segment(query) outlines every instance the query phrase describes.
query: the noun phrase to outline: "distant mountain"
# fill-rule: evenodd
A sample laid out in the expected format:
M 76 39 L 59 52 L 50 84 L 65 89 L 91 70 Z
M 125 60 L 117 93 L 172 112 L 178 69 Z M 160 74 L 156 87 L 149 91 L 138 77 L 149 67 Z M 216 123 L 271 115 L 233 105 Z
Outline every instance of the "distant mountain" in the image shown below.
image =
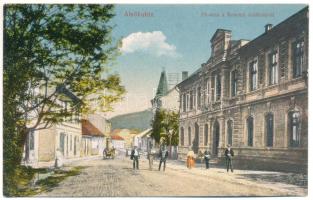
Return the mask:
M 151 127 L 151 121 L 153 117 L 153 114 L 151 110 L 146 110 L 144 111 L 138 112 L 125 114 L 116 116 L 110 119 L 110 120 L 112 124 L 112 129 L 137 129 L 141 131 Z

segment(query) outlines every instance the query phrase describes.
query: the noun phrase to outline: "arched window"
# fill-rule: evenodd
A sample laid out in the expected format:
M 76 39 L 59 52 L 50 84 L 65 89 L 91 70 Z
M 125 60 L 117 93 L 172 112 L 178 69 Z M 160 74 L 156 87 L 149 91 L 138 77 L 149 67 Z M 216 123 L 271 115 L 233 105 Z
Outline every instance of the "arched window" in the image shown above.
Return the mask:
M 268 114 L 267 114 L 265 118 L 266 122 L 266 145 L 267 147 L 271 147 L 273 146 L 273 142 L 274 128 L 274 122 L 273 115 L 274 114 L 270 113 Z
M 191 143 L 191 127 L 188 127 L 188 144 L 190 147 Z
M 208 145 L 208 136 L 209 132 L 208 128 L 208 124 L 205 124 L 204 131 L 204 144 L 205 146 Z
M 254 127 L 253 123 L 254 125 L 254 121 L 253 117 L 249 116 L 251 117 L 248 117 L 247 121 L 247 125 L 248 139 L 248 146 L 253 146 L 253 137 Z
M 233 124 L 232 120 L 228 120 L 227 123 L 227 140 L 228 144 L 232 145 L 232 138 L 233 128 Z
M 181 146 L 184 146 L 184 129 L 182 126 L 181 129 L 180 140 Z
M 289 126 L 290 140 L 289 145 L 292 147 L 299 147 L 300 145 L 300 113 L 298 112 L 290 112 L 289 115 Z

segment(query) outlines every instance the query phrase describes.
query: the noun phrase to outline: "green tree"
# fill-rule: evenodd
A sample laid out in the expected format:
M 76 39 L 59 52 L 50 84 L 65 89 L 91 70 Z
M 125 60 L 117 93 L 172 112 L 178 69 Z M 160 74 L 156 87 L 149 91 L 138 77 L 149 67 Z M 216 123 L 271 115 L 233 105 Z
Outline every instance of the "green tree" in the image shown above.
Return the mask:
M 170 146 L 175 145 L 173 146 L 177 146 L 178 145 L 179 135 L 179 116 L 178 112 L 172 111 L 164 111 L 164 115 L 163 126 L 166 134 L 165 139 L 166 137 L 166 144 L 168 144 Z
M 118 42 L 113 40 L 111 32 L 114 26 L 110 20 L 114 17 L 114 5 L 35 5 L 9 4 L 4 6 L 4 49 L 3 72 L 3 89 L 4 133 L 3 137 L 4 179 L 4 194 L 10 196 L 14 195 L 14 178 L 17 168 L 21 162 L 23 147 L 29 131 L 44 128 L 48 128 L 54 124 L 62 122 L 66 116 L 72 115 L 78 108 L 80 112 L 86 113 L 98 110 L 105 112 L 111 110 L 113 103 L 120 100 L 125 92 L 118 75 L 108 73 L 118 53 Z M 65 88 L 73 92 L 81 100 L 81 106 L 65 111 L 60 112 L 60 106 L 56 101 L 61 97 L 58 88 Z
M 159 145 L 163 140 L 167 145 L 171 146 L 174 145 L 178 145 L 178 134 L 179 128 L 178 130 L 179 124 L 179 116 L 178 112 L 166 110 L 164 109 L 158 109 L 155 114 L 154 118 L 152 122 L 152 136 Z
M 158 108 L 155 113 L 154 117 L 152 121 L 152 131 L 151 136 L 159 145 L 160 141 L 162 132 L 163 131 L 162 126 L 163 117 L 162 113 Z

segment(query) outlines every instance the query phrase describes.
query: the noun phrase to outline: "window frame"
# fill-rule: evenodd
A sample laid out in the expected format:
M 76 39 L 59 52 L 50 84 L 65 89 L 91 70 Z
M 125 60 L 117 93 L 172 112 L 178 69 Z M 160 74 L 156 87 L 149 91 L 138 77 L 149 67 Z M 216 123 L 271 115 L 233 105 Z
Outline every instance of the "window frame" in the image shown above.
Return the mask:
M 204 127 L 204 146 L 207 146 L 209 142 L 209 127 L 207 123 L 206 123 Z
M 278 84 L 279 75 L 278 74 L 278 69 L 279 55 L 277 50 L 275 50 L 268 54 L 268 85 L 273 85 Z M 274 62 L 273 57 L 275 54 L 275 60 Z M 273 73 L 274 72 L 276 73 Z
M 253 116 L 249 116 L 246 121 L 247 127 L 247 146 L 252 147 L 254 146 L 254 118 Z M 252 132 L 249 131 L 252 129 Z
M 227 122 L 227 143 L 231 145 L 232 147 L 233 139 L 233 127 L 234 125 L 233 120 L 229 119 Z
M 187 105 L 186 102 L 186 93 L 184 93 L 183 96 L 183 112 L 186 112 Z
M 211 93 L 210 91 L 211 95 L 211 101 L 214 102 L 215 100 L 215 95 L 216 97 L 215 90 L 216 90 L 215 87 L 215 75 L 212 74 L 211 78 L 212 77 L 210 81 L 211 81 L 210 87 Z
M 230 74 L 230 96 L 233 97 L 237 96 L 238 86 L 238 71 L 239 70 L 235 69 L 231 71 Z
M 273 113 L 267 113 L 265 116 L 265 127 L 266 139 L 265 141 L 266 147 L 273 147 L 274 145 L 275 128 L 273 127 L 275 126 L 274 121 L 274 117 Z M 271 124 L 271 128 L 270 126 Z
M 304 65 L 304 53 L 305 49 L 304 38 L 302 37 L 296 40 L 292 43 L 292 77 L 294 78 L 298 78 L 302 76 Z M 300 58 L 300 66 L 296 66 L 296 59 L 299 58 Z M 300 49 L 300 52 L 296 52 L 297 46 L 297 44 L 300 44 L 299 51 Z M 300 71 L 297 73 L 295 72 Z M 296 70 L 297 69 L 299 70 Z
M 181 146 L 184 146 L 184 129 L 182 126 L 180 129 L 181 134 L 180 132 L 180 138 L 181 136 L 180 141 Z
M 29 141 L 28 139 L 29 146 L 29 150 L 34 150 L 35 148 L 35 131 L 34 130 L 30 130 L 29 135 Z
M 189 125 L 188 130 L 188 145 L 191 146 L 192 144 L 191 132 L 191 128 Z
M 256 58 L 254 59 L 249 62 L 248 63 L 249 83 L 248 81 L 249 85 L 249 91 L 254 91 L 258 89 L 258 59 Z M 253 79 L 254 75 L 255 77 L 255 79 L 254 79 Z M 255 83 L 254 85 L 254 81 L 255 80 Z M 253 67 L 253 72 L 252 70 Z M 254 67 L 255 65 L 255 69 Z
M 198 87 L 197 88 L 197 108 L 200 109 L 201 107 L 201 95 L 202 97 L 201 92 L 201 86 L 200 86 Z
M 215 101 L 220 101 L 221 99 L 222 93 L 221 89 L 222 90 L 221 76 L 218 72 L 215 76 Z
M 191 110 L 193 110 L 193 90 L 190 90 L 189 95 L 190 93 L 189 98 L 189 105 L 190 103 L 189 108 Z
M 289 142 L 288 146 L 292 148 L 296 148 L 301 146 L 301 115 L 299 111 L 290 111 L 288 114 L 288 128 L 289 138 Z M 294 121 L 293 118 L 291 118 L 293 114 L 298 114 L 298 119 L 295 125 L 296 125 L 297 130 L 296 134 L 296 138 L 299 138 L 297 139 L 295 144 L 292 139 L 294 135 L 293 128 Z

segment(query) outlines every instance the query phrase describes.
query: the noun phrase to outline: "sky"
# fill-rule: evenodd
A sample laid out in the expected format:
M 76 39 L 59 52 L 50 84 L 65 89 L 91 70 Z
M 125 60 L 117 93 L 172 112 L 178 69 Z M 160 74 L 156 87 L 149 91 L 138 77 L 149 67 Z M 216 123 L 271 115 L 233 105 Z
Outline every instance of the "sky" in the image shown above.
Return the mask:
M 189 75 L 198 69 L 204 63 L 209 59 L 211 51 L 210 39 L 218 28 L 232 30 L 232 40 L 245 39 L 251 40 L 264 33 L 264 26 L 269 23 L 276 25 L 286 19 L 306 6 L 302 4 L 286 4 L 268 5 L 264 4 L 252 5 L 242 5 L 238 4 L 230 5 L 194 5 L 190 4 L 188 5 L 116 5 L 116 15 L 111 22 L 116 25 L 113 31 L 113 36 L 115 40 L 121 40 L 123 45 L 119 48 L 122 54 L 118 57 L 112 72 L 120 74 L 123 84 L 127 91 L 124 100 L 114 105 L 114 111 L 107 114 L 109 118 L 117 115 L 145 110 L 151 107 L 150 100 L 154 97 L 160 76 L 163 69 L 168 73 L 181 73 L 183 71 L 188 71 Z

